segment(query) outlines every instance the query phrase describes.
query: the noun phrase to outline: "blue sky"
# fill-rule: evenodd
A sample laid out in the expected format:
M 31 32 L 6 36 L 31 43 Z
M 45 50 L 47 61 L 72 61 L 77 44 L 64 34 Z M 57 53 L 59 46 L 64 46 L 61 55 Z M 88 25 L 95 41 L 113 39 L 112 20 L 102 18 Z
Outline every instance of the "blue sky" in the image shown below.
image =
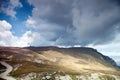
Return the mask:
M 1 0 L 0 3 L 0 46 L 16 46 L 21 47 L 33 45 L 31 46 L 65 46 L 63 47 L 73 46 L 92 47 L 96 49 L 102 53 L 109 56 L 113 58 L 119 63 L 120 63 L 120 58 L 119 60 L 120 54 L 120 49 L 119 51 L 120 43 L 120 13 L 120 4 L 119 0 L 68 0 Z
M 22 34 L 28 30 L 24 23 L 24 22 L 28 17 L 29 16 L 33 15 L 32 14 L 32 7 L 33 9 L 32 5 L 31 5 L 25 0 L 20 0 L 20 1 L 22 5 L 22 7 L 15 7 L 14 9 L 16 12 L 15 16 L 17 16 L 15 18 L 5 14 L 5 13 L 1 11 L 0 15 L 1 17 L 0 18 L 1 20 L 5 20 L 9 22 L 12 26 L 11 31 L 12 29 L 12 31 L 15 36 L 20 36 L 18 37 L 22 36 Z M 3 2 L 9 3 L 9 0 L 5 0 L 7 1 L 3 0 Z M 5 5 L 4 3 L 3 5 Z

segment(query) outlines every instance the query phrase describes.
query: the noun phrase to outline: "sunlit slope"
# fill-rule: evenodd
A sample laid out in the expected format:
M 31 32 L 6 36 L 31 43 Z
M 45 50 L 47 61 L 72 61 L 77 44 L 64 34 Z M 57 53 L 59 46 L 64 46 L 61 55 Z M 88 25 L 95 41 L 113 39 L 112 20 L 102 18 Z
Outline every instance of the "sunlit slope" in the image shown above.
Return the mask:
M 116 68 L 116 63 L 110 58 L 106 56 L 103 55 L 95 50 L 91 48 L 64 48 L 52 47 L 48 47 L 34 48 L 30 47 L 32 48 L 26 48 L 29 49 L 40 54 L 41 55 L 45 56 L 44 57 L 55 65 L 63 66 L 79 72 L 79 71 L 83 70 L 81 71 L 96 70 L 106 70 L 111 71 L 109 70 L 114 70 L 115 66 Z

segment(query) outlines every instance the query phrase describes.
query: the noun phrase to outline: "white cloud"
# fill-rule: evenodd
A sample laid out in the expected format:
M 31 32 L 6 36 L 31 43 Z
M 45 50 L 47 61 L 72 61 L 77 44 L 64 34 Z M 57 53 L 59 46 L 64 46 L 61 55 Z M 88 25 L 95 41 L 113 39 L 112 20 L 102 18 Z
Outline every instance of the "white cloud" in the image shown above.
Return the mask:
M 29 16 L 29 17 L 25 22 L 26 26 L 31 27 L 35 27 L 36 22 L 34 21 L 36 20 L 31 19 L 33 18 Z
M 120 56 L 117 60 L 116 58 L 115 60 L 120 67 L 120 58 L 119 60 Z
M 16 13 L 15 9 L 19 7 L 22 7 L 22 4 L 18 1 L 20 0 L 10 0 L 9 3 L 5 2 L 5 4 L 2 4 L 1 9 L 0 13 L 1 12 L 2 12 L 9 16 L 14 17 L 12 18 L 16 18 Z M 8 5 L 7 6 L 7 7 L 4 6 Z
M 12 42 L 12 46 L 22 47 L 29 46 L 30 46 L 30 45 L 33 40 L 33 38 L 34 34 L 30 31 L 26 31 L 21 37 L 17 37 L 14 41 L 13 39 L 14 42 Z
M 11 31 L 10 30 L 12 27 L 12 25 L 7 22 L 8 21 L 3 20 L 1 21 L 0 22 L 0 45 L 11 45 L 11 44 L 12 39 L 16 38 L 13 36 Z
M 0 28 L 1 26 L 0 31 L 10 30 L 12 26 L 4 20 L 2 21 L 0 21 Z
M 35 34 L 30 31 L 26 31 L 21 37 L 14 36 L 12 32 L 11 33 L 12 25 L 11 24 L 4 20 L 1 20 L 0 23 L 0 46 L 13 46 L 20 47 L 29 46 L 30 44 L 33 40 L 33 38 L 32 38 L 34 35 Z
M 18 37 L 14 35 L 13 34 L 11 30 L 12 29 L 12 25 L 6 21 L 5 20 L 1 20 L 0 23 L 0 28 L 1 26 L 0 31 L 0 46 L 11 46 L 20 47 L 31 46 L 29 45 L 34 46 L 41 46 L 39 45 L 44 46 L 51 45 L 55 45 L 55 42 L 51 40 L 51 41 L 49 40 L 55 37 L 56 36 L 53 32 L 52 34 L 52 28 L 48 33 L 47 31 L 45 35 L 44 32 L 44 28 L 39 28 L 41 29 L 41 33 L 37 32 L 27 31 L 20 37 Z M 47 25 L 45 24 L 41 24 L 42 26 L 47 27 Z M 53 25 L 49 25 L 49 27 L 51 26 Z M 39 29 L 38 27 L 37 29 Z

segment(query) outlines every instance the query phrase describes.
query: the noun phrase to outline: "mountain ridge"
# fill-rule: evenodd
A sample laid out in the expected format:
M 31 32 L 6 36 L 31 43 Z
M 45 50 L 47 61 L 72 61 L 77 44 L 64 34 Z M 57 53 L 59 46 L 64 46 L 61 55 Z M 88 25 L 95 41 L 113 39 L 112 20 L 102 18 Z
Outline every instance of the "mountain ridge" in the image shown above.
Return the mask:
M 24 74 L 28 74 L 32 72 L 40 73 L 47 72 L 64 72 L 70 74 L 85 74 L 98 73 L 102 73 L 107 74 L 116 75 L 120 76 L 120 70 L 117 66 L 115 61 L 107 56 L 104 55 L 98 52 L 96 49 L 84 47 L 78 47 L 62 48 L 53 46 L 49 46 L 47 47 L 22 47 L 24 48 L 16 47 L 0 47 L 0 58 L 1 62 L 2 60 L 7 62 L 11 65 L 12 65 L 14 69 L 10 75 L 17 76 L 17 77 Z
M 107 56 L 106 56 L 99 52 L 95 49 L 88 47 L 76 47 L 62 48 L 54 46 L 48 46 L 46 47 L 25 47 L 26 48 L 31 49 L 29 50 L 37 51 L 37 49 L 35 48 L 41 49 L 42 50 L 42 48 L 44 49 L 43 50 L 51 50 L 55 50 L 60 51 L 65 49 L 66 52 L 68 50 L 69 51 L 73 50 L 71 51 L 74 51 L 74 54 L 71 56 L 77 55 L 75 54 L 77 50 L 77 54 L 80 52 L 87 53 L 89 55 L 96 56 L 93 54 L 95 52 L 96 52 L 95 55 L 97 53 L 101 56 L 103 56 L 101 57 L 110 63 L 114 66 L 117 67 L 117 65 L 115 61 L 111 58 Z M 90 54 L 91 50 L 93 53 L 91 53 Z M 99 57 L 99 56 L 98 55 L 98 57 Z

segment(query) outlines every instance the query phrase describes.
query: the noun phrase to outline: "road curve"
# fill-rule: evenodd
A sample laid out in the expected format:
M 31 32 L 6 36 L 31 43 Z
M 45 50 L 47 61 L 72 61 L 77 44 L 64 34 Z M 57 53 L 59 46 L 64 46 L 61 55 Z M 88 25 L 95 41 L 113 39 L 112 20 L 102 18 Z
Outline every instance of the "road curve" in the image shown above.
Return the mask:
M 16 79 L 10 76 L 9 77 L 9 73 L 13 70 L 13 67 L 7 63 L 2 61 L 0 63 L 1 64 L 6 67 L 6 71 L 0 74 L 0 78 L 7 80 L 16 80 Z

